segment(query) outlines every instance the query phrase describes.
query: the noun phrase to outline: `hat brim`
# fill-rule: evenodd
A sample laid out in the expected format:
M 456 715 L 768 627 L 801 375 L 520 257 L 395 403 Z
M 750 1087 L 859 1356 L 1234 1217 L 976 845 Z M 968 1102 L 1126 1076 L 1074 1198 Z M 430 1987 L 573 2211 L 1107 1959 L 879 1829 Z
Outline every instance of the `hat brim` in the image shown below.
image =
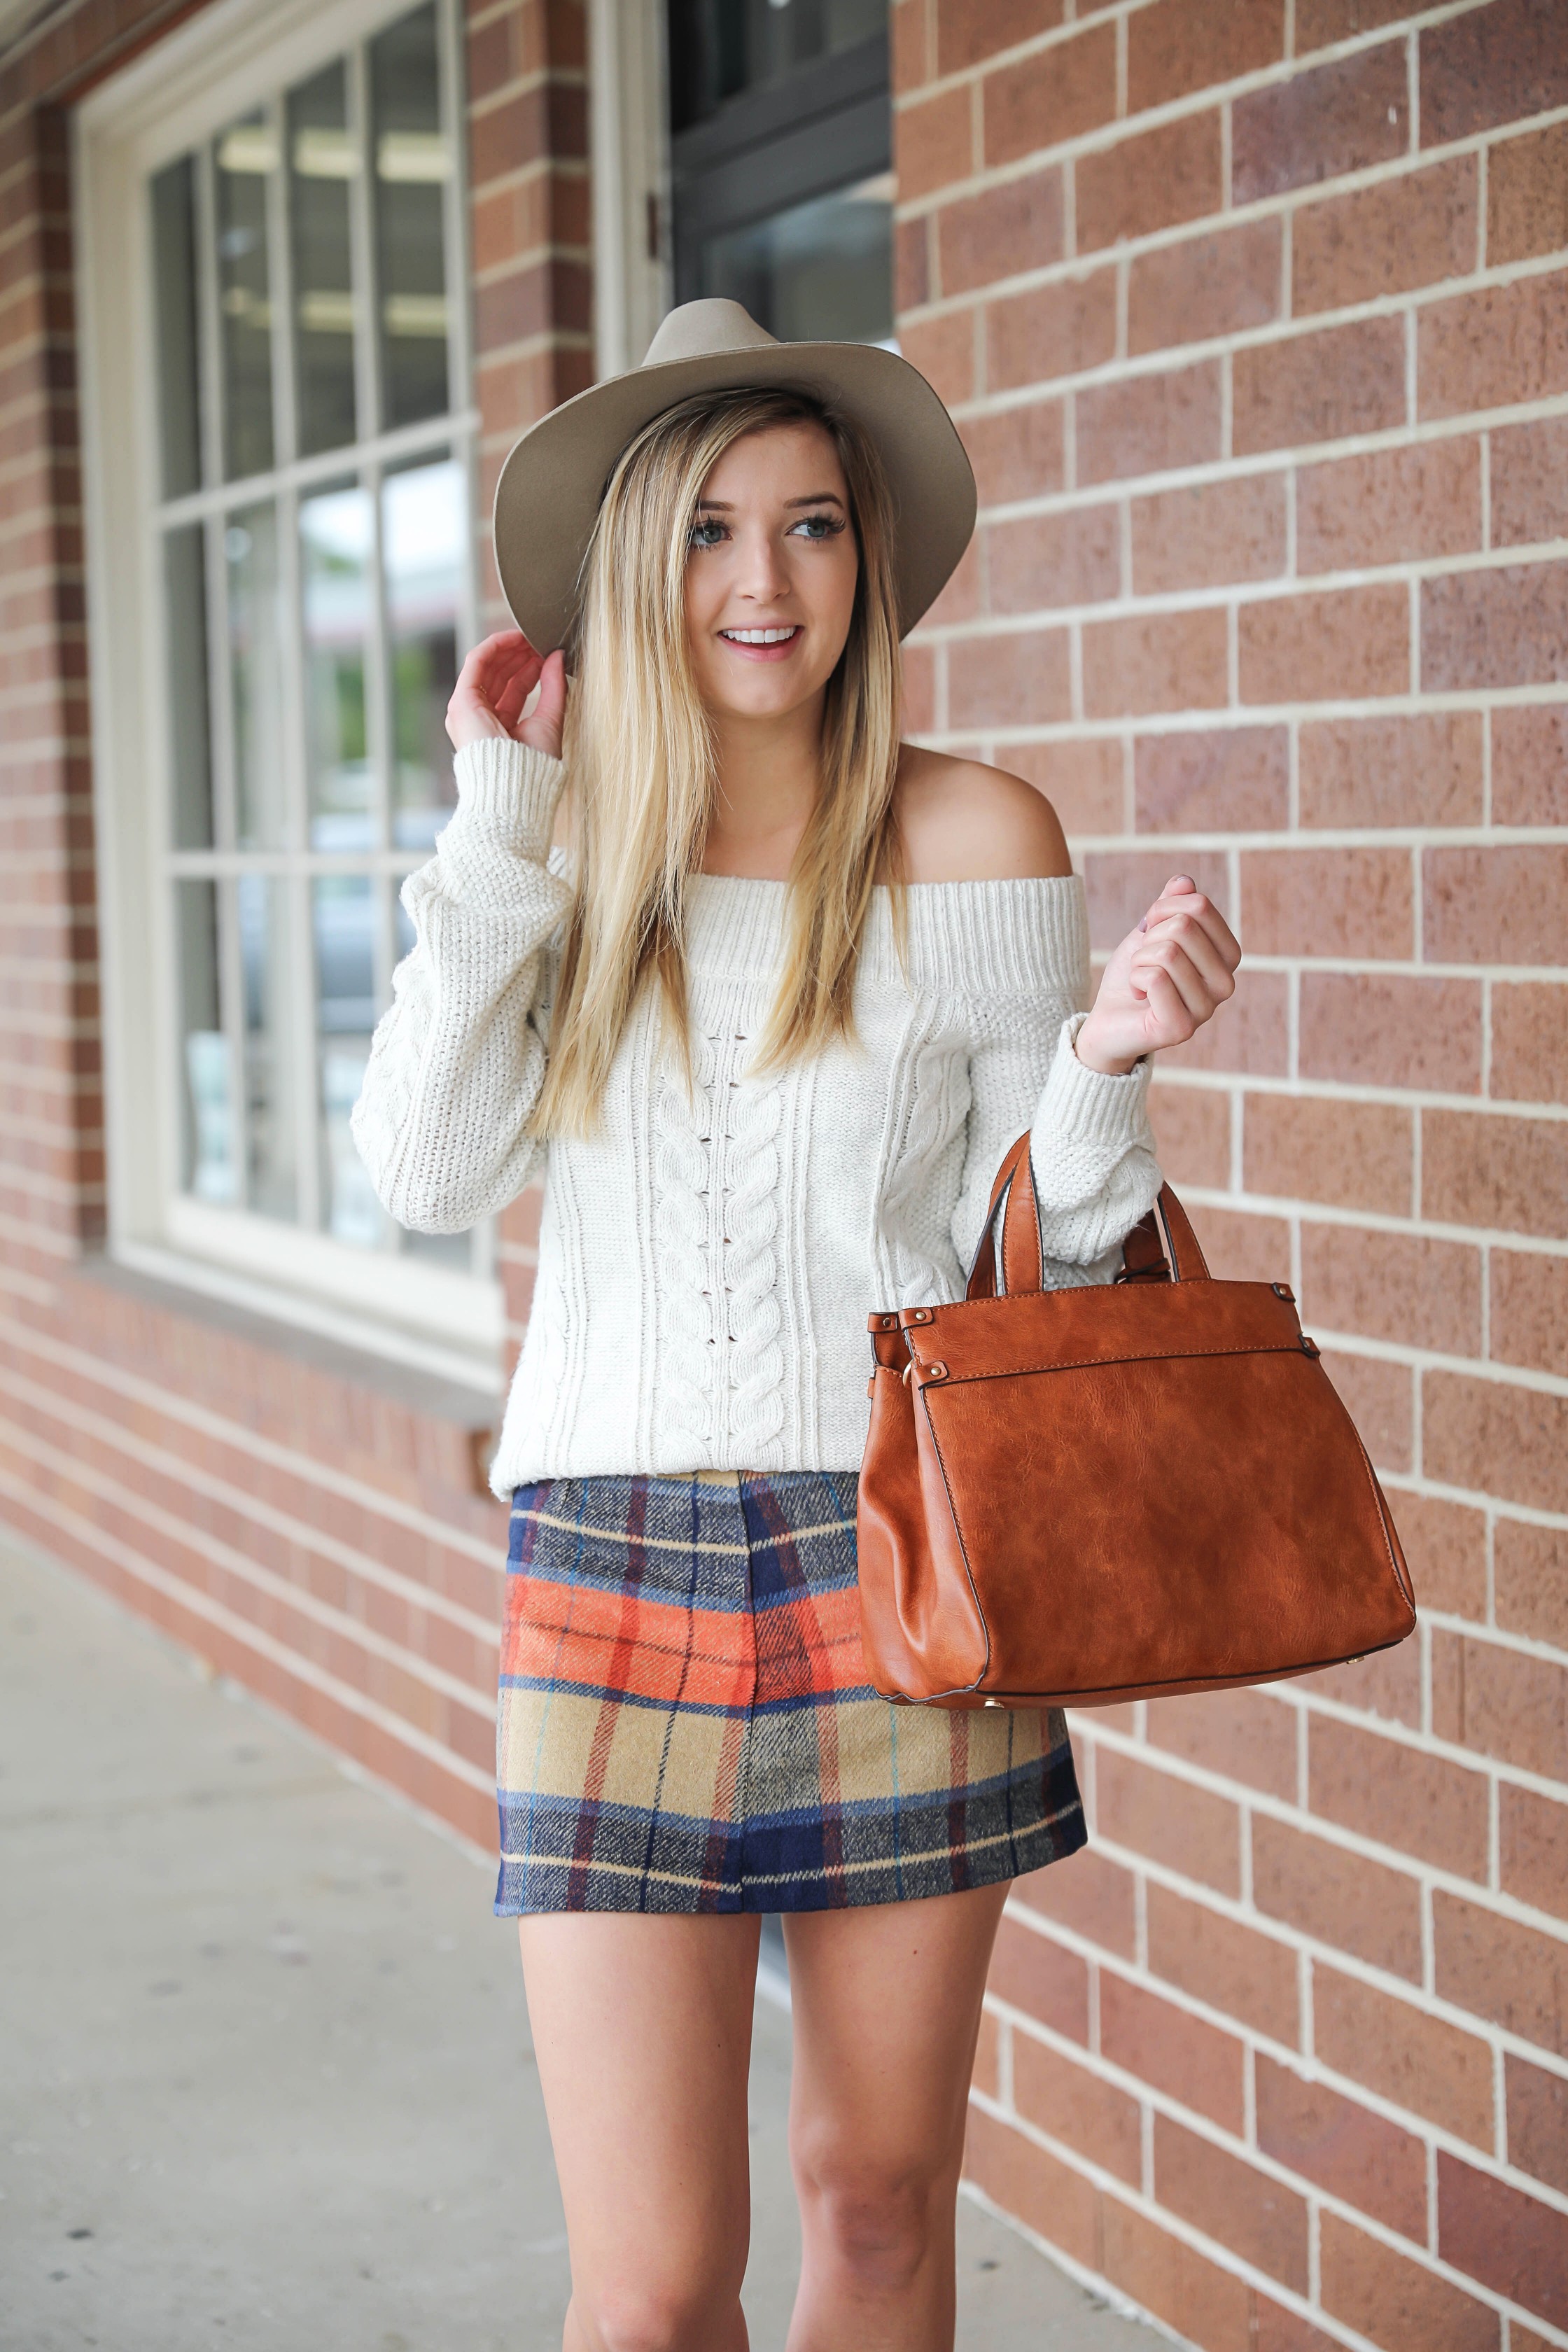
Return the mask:
M 511 449 L 498 481 L 492 516 L 500 582 L 518 625 L 539 653 L 552 651 L 565 642 L 574 614 L 582 566 L 605 485 L 618 457 L 637 433 L 664 411 L 693 394 L 756 386 L 798 389 L 852 415 L 874 440 L 888 479 L 895 514 L 894 566 L 901 636 L 928 611 L 958 564 L 973 533 L 977 503 L 973 476 L 961 439 L 940 397 L 912 364 L 879 345 L 788 342 L 706 354 L 645 366 L 595 385 L 545 415 Z

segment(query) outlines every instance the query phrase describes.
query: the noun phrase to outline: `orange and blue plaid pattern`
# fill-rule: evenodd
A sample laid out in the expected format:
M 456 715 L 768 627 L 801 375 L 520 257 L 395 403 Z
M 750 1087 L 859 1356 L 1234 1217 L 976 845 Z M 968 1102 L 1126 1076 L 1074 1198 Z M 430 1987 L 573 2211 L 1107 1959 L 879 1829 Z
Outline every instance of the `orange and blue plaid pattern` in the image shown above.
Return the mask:
M 1086 1833 L 1065 1722 L 1058 1710 L 953 1711 L 889 1706 L 868 1684 L 859 1640 L 853 1473 L 793 1472 L 731 1480 L 607 1475 L 521 1486 L 514 1492 L 498 1731 L 501 1861 L 496 1911 L 506 1914 L 570 1910 L 773 1912 L 889 1902 L 950 1892 L 1030 1872 L 1080 1847 Z

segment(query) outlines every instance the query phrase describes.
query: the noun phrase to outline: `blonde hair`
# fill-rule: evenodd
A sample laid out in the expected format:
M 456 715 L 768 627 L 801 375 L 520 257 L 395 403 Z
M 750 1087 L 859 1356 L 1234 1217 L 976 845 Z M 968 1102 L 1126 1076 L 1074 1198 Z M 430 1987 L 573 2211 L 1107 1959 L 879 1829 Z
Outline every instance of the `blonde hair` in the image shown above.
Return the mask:
M 856 422 L 795 391 L 753 389 L 688 399 L 662 414 L 635 436 L 611 473 L 584 564 L 564 749 L 571 785 L 574 889 L 566 924 L 547 1076 L 532 1122 L 537 1131 L 586 1134 L 595 1128 L 610 1068 L 642 989 L 657 975 L 666 1033 L 690 1079 L 684 931 L 685 884 L 702 856 L 718 787 L 713 738 L 693 674 L 685 615 L 685 567 L 700 495 L 719 457 L 743 436 L 781 424 L 816 423 L 832 437 L 845 475 L 860 562 L 847 641 L 826 689 L 817 799 L 791 866 L 786 952 L 778 993 L 753 1070 L 782 1066 L 852 1031 L 852 995 L 859 947 L 879 873 L 897 882 L 900 865 L 892 807 L 900 730 L 900 661 L 890 498 L 872 442 Z

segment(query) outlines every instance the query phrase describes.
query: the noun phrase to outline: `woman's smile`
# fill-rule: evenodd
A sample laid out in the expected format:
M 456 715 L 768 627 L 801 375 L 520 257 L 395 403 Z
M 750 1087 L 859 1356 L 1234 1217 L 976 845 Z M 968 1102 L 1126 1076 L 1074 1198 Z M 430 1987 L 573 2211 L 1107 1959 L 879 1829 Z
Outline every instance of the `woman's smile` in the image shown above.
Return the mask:
M 791 656 L 805 632 L 801 624 L 719 629 L 718 634 L 721 640 L 744 659 L 778 662 Z

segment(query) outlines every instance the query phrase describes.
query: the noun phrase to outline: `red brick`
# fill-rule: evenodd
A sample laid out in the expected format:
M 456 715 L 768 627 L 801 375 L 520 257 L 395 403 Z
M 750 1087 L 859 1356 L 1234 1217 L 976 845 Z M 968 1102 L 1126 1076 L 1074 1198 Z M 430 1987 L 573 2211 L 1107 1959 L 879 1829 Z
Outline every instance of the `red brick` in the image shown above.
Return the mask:
M 1252 1821 L 1254 1896 L 1258 1910 L 1322 1941 L 1417 1983 L 1421 1979 L 1422 1958 L 1419 1888 L 1416 1880 L 1259 1814 Z
M 1568 1400 L 1517 1386 L 1459 1374 L 1431 1370 L 1423 1377 L 1424 1464 L 1428 1475 L 1446 1483 L 1537 1509 L 1568 1513 Z
M 1436 1950 L 1436 1988 L 1439 1995 L 1557 2056 L 1568 2054 L 1568 1944 L 1486 1909 L 1481 1905 L 1437 1890 L 1434 1896 L 1434 1924 Z
M 1009 743 L 1000 756 L 1003 764 L 1032 783 L 1049 799 L 1068 835 L 1121 833 L 1124 829 L 1124 788 L 1121 742 L 1112 738 L 1089 738 L 1076 741 L 1058 739 L 1037 744 Z
M 1110 718 L 1223 706 L 1226 698 L 1226 622 L 1223 611 L 1203 609 L 1087 623 L 1082 627 L 1083 709 L 1089 718 Z
M 1053 169 L 984 191 L 946 206 L 935 216 L 940 289 L 944 297 L 964 293 L 1007 277 L 1060 261 L 1064 251 L 1061 171 Z
M 1409 1567 L 1419 1608 L 1482 1621 L 1487 1614 L 1485 1519 L 1482 1513 L 1471 1507 L 1404 1491 L 1395 1491 L 1388 1496 Z
M 969 88 L 960 86 L 896 110 L 893 118 L 894 152 L 900 199 L 907 203 L 968 176 L 975 167 Z
M 1421 659 L 1423 687 L 1428 691 L 1514 686 L 1568 679 L 1568 562 L 1504 567 L 1422 582 Z
M 1430 850 L 1424 855 L 1424 878 L 1426 894 L 1425 953 L 1435 961 L 1551 964 L 1568 961 L 1568 848 L 1537 844 L 1528 847 Z
M 1476 1093 L 1479 1087 L 1481 1001 L 1479 982 L 1307 971 L 1302 974 L 1300 1013 L 1300 1067 L 1302 1077 L 1342 1080 L 1355 1084 Z
M 1182 488 L 1134 499 L 1131 508 L 1133 589 L 1140 595 L 1279 576 L 1286 567 L 1286 501 L 1284 479 L 1280 474 L 1254 474 L 1228 480 Z
M 1244 964 L 1237 978 L 1237 992 L 1214 1022 L 1205 1025 L 1186 1045 L 1167 1051 L 1162 1057 L 1169 1066 L 1219 1070 L 1252 1076 L 1284 1076 L 1288 1061 L 1288 979 L 1282 973 L 1251 971 Z
M 1000 614 L 1023 614 L 1057 606 L 1086 604 L 1115 598 L 1121 591 L 1121 540 L 1119 509 L 1107 506 L 1074 509 L 995 523 L 987 529 L 985 543 L 991 608 Z
M 1418 415 L 1424 420 L 1464 415 L 1496 406 L 1546 398 L 1568 388 L 1568 273 L 1532 276 L 1426 305 L 1417 314 Z
M 1505 1630 L 1530 1636 L 1568 1652 L 1568 1533 L 1500 1517 L 1494 1530 L 1494 1568 L 1497 1623 Z
M 1151 1884 L 1147 1890 L 1149 1966 L 1152 1973 L 1194 1998 L 1288 2046 L 1297 2046 L 1300 2034 L 1296 1956 L 1291 1947 L 1209 1910 L 1161 1885 Z
M 1146 252 L 1132 258 L 1129 275 L 1128 349 L 1135 354 L 1237 333 L 1271 322 L 1280 315 L 1282 237 L 1279 218 L 1265 218 Z
M 1490 1091 L 1496 1100 L 1559 1102 L 1568 1096 L 1568 1003 L 1561 983 L 1495 984 L 1491 1006 L 1492 1052 Z
M 967 2124 L 964 2172 L 997 2206 L 1080 2263 L 1093 2267 L 1100 2252 L 1099 2195 L 1089 2180 L 1005 2125 L 971 2105 Z
M 1480 1350 L 1481 1269 L 1479 1250 L 1426 1237 L 1303 1222 L 1301 1235 L 1301 1313 L 1316 1326 L 1452 1354 L 1477 1355 Z
M 1158 0 L 1158 5 L 1141 10 L 1128 20 L 1128 112 L 1135 113 L 1260 70 L 1277 62 L 1284 54 L 1284 0 Z
M 1438 1738 L 1552 1780 L 1568 1781 L 1568 1666 L 1509 1649 L 1484 1639 L 1455 1635 L 1437 1630 L 1433 1633 L 1434 1732 Z
M 1404 327 L 1397 318 L 1380 316 L 1237 351 L 1234 359 L 1233 448 L 1237 456 L 1377 432 L 1404 423 L 1405 415 Z
M 1568 247 L 1568 123 L 1559 122 L 1542 131 L 1496 142 L 1488 150 L 1488 205 L 1487 259 L 1493 266 L 1531 257 Z
M 1342 2352 L 1342 2340 L 1331 2337 L 1295 2313 L 1273 2303 L 1268 2297 L 1255 2289 L 1253 2300 L 1253 2343 L 1250 2352 Z
M 1493 0 L 1493 5 L 1467 13 L 1447 23 L 1425 28 L 1418 38 L 1422 145 L 1431 147 L 1568 103 L 1568 58 L 1558 0 Z
M 1004 49 L 1010 48 L 1059 26 L 1063 18 L 1063 0 L 944 0 L 936 13 L 938 71 L 943 76 L 963 71 Z
M 928 50 L 928 10 L 925 0 L 894 0 L 889 12 L 889 36 L 891 54 L 891 78 L 894 93 L 900 95 L 917 87 L 930 78 L 932 68 Z
M 1556 2326 L 1568 2326 L 1568 2216 L 1441 2149 L 1437 2153 L 1438 2252 L 1444 2261 Z
M 1310 1694 L 1317 1694 L 1338 1704 L 1418 1730 L 1422 1720 L 1422 1684 L 1419 1645 L 1408 1639 L 1387 1648 L 1298 1678 L 1297 1687 Z M 1335 1386 L 1341 1385 L 1341 1369 L 1350 1363 L 1378 1375 L 1393 1374 L 1408 1394 L 1408 1368 L 1368 1359 L 1341 1355 L 1331 1360 Z
M 1249 1212 L 1234 1213 L 1191 1203 L 1189 1213 L 1211 1274 L 1216 1278 L 1237 1280 L 1268 1280 L 1284 1278 L 1289 1274 L 1290 1258 L 1289 1228 L 1283 1220 Z
M 896 224 L 894 233 L 894 299 L 896 311 L 900 314 L 924 305 L 931 297 L 930 219 L 925 216 Z
M 1258 2149 L 1363 2212 L 1424 2244 L 1426 2229 L 1426 2150 L 1422 2141 L 1324 2084 L 1306 2080 L 1261 2053 L 1258 2053 L 1256 2085 Z
M 1349 457 L 1304 469 L 1297 478 L 1298 570 L 1302 575 L 1468 552 L 1481 546 L 1479 442 L 1471 436 Z
M 1070 695 L 1065 632 L 1011 632 L 954 642 L 948 646 L 950 724 L 956 728 L 1007 727 L 1063 720 L 1070 717 Z
M 1083 484 L 1169 471 L 1217 458 L 1220 454 L 1221 399 L 1217 362 L 1205 362 L 1187 368 L 1125 379 L 1080 391 L 1076 401 L 1078 478 Z
M 1105 1971 L 1100 1978 L 1100 2051 L 1105 2059 L 1240 2137 L 1244 2126 L 1244 2046 L 1240 2040 L 1208 2025 L 1149 1990 Z
M 1286 80 L 1236 100 L 1233 109 L 1232 201 L 1243 205 L 1383 162 L 1405 151 L 1410 138 L 1405 43 L 1393 40 L 1369 51 L 1294 74 Z
M 1115 27 L 1108 25 L 1090 29 L 986 77 L 983 86 L 984 150 L 987 166 L 1004 164 L 1083 135 L 1113 120 L 1116 112 Z
M 1325 1348 L 1321 1360 L 1322 1369 L 1347 1410 L 1378 1472 L 1398 1475 L 1414 1469 L 1414 1382 L 1410 1368 L 1395 1363 Z
M 1568 2194 L 1568 2078 L 1544 2070 L 1510 2053 L 1504 2058 L 1509 2161 L 1555 2189 Z
M 922 373 L 945 403 L 953 406 L 973 397 L 975 373 L 975 321 L 973 312 L 966 309 L 931 319 L 902 322 L 900 331 L 901 354 Z
M 1268 599 L 1243 605 L 1238 615 L 1240 699 L 1246 704 L 1354 698 L 1407 692 L 1410 681 L 1408 597 L 1403 584 L 1393 583 Z
M 1136 821 L 1140 833 L 1283 829 L 1289 822 L 1289 741 L 1284 728 L 1243 727 L 1138 737 L 1134 755 Z
M 1242 908 L 1246 944 L 1253 953 L 1405 959 L 1412 953 L 1412 879 L 1407 852 L 1371 847 L 1342 849 L 1258 850 L 1246 852 L 1242 859 Z
M 1179 866 L 1170 851 L 1135 851 L 1091 852 L 1084 862 L 1091 946 L 1098 950 L 1111 950 L 1133 929 L 1175 871 L 1187 872 L 1222 911 L 1229 909 L 1225 859 L 1209 852 L 1184 855 Z
M 1239 1690 L 1148 1703 L 1148 1738 L 1154 1746 L 1290 1802 L 1297 1794 L 1297 1713 L 1262 1691 Z
M 1141 2178 L 1141 2126 L 1139 2104 L 1123 2092 L 1020 2031 L 1014 2035 L 1014 2105 L 1027 2121 L 1079 2155 L 1136 2186 Z
M 1258 1093 L 1244 1098 L 1244 1182 L 1248 1192 L 1277 1199 L 1305 1198 L 1394 1215 L 1409 1214 L 1413 1168 L 1411 1114 L 1394 1106 Z
M 1228 1187 L 1230 1150 L 1230 1096 L 1226 1090 L 1160 1085 L 1150 1100 L 1150 1113 L 1155 1134 L 1155 1150 L 1165 1181 L 1181 1185 L 1190 1184 L 1224 1190 Z
M 1468 276 L 1478 267 L 1478 160 L 1468 155 L 1300 208 L 1292 217 L 1292 314 L 1301 317 L 1396 294 L 1450 278 Z
M 1495 1360 L 1568 1378 L 1568 1259 L 1493 1250 L 1490 1255 L 1489 1354 Z
M 1484 718 L 1478 712 L 1448 711 L 1408 716 L 1303 722 L 1299 740 L 1299 775 L 1301 823 L 1309 826 L 1407 826 L 1479 823 L 1482 810 Z
M 1252 2292 L 1241 2279 L 1216 2265 L 1134 2210 L 1108 2197 L 1103 2207 L 1103 2274 L 1119 2289 L 1177 2331 L 1182 2340 L 1205 2347 L 1205 2352 L 1254 2352 L 1251 2310 Z
M 1465 1223 L 1531 1233 L 1552 1239 L 1568 1238 L 1568 1129 L 1557 1122 L 1484 1114 L 1430 1110 L 1423 1116 L 1423 1202 L 1426 1213 L 1450 1223 Z
M 1391 2352 L 1498 2352 L 1501 2340 L 1499 2315 L 1417 2263 L 1407 2260 L 1330 2211 L 1321 2219 L 1321 2292 L 1323 2309 Z
M 1300 2294 L 1306 2293 L 1308 2270 L 1308 2223 L 1305 2200 L 1254 2168 L 1244 2158 L 1226 2152 L 1158 2111 L 1154 2118 L 1155 2189 L 1161 2203 Z
M 1136 1945 L 1135 1874 L 1089 1847 L 1047 1868 L 1026 1874 L 1015 1883 L 1015 1899 L 1127 1959 L 1133 1958 Z
M 1494 708 L 1491 718 L 1493 822 L 1501 824 L 1568 824 L 1568 703 Z
M 1309 1728 L 1309 1798 L 1313 1811 L 1370 1839 L 1434 1863 L 1458 1874 L 1484 1880 L 1488 1866 L 1488 1786 L 1485 1775 L 1342 1721 L 1314 1716 Z
M 963 420 L 960 429 L 975 475 L 981 507 L 1060 491 L 1064 483 L 1063 418 L 1060 402 L 1043 401 Z
M 1490 2152 L 1493 2135 L 1493 2075 L 1490 2044 L 1417 2008 L 1317 1961 L 1313 1965 L 1313 2048 L 1320 2063 L 1399 2106 Z
M 1113 272 L 1102 269 L 1085 277 L 1058 281 L 989 303 L 985 312 L 986 382 L 992 391 L 1025 386 L 1097 367 L 1113 357 L 1115 347 L 1115 294 Z
M 1554 418 L 1495 431 L 1490 437 L 1490 510 L 1492 544 L 1497 547 L 1545 541 L 1568 535 L 1568 418 Z
M 1558 1917 L 1568 1918 L 1568 1804 L 1504 1783 L 1500 1788 L 1500 1839 L 1501 1884 L 1505 1892 Z
M 1240 1892 L 1239 1813 L 1235 1803 L 1115 1750 L 1100 1748 L 1096 1753 L 1096 1836 L 1135 1850 L 1235 1898 Z
M 1126 238 L 1137 237 L 1219 211 L 1222 201 L 1220 119 L 1217 110 L 1185 117 L 1079 157 L 1075 166 L 1078 246 L 1081 252 L 1093 251 Z
M 1070 2040 L 1088 2044 L 1089 1979 L 1086 1961 L 1044 1936 L 1004 1917 L 992 1960 L 988 1984 L 990 1993 Z

